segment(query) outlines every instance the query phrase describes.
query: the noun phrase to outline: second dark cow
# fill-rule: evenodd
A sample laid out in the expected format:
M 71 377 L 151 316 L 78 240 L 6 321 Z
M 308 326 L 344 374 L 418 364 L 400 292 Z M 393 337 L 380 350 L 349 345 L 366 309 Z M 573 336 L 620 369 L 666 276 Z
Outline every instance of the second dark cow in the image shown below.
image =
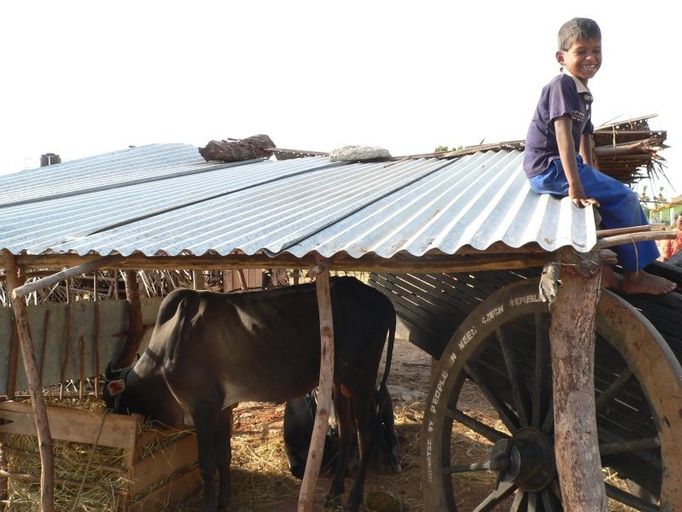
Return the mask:
M 108 372 L 104 395 L 108 407 L 119 413 L 139 413 L 175 426 L 179 423 L 194 424 L 197 434 L 200 470 L 204 481 L 203 512 L 213 512 L 216 508 L 214 476 L 217 469 L 220 475 L 217 508 L 227 510 L 230 498 L 229 470 L 232 407 L 242 401 L 282 402 L 303 395 L 318 385 L 320 365 L 320 326 L 315 284 L 309 284 L 256 293 L 222 294 L 205 291 L 175 290 L 162 301 L 149 346 L 133 367 Z M 382 352 L 387 338 L 391 350 L 394 340 L 396 319 L 393 305 L 383 294 L 352 277 L 331 279 L 330 286 L 335 341 L 334 404 L 339 416 L 339 455 L 327 500 L 334 500 L 343 494 L 344 478 L 353 437 L 357 436 L 360 465 L 347 506 L 357 511 L 362 500 L 367 457 L 376 422 L 375 385 Z
M 284 410 L 283 430 L 285 449 L 291 473 L 297 478 L 303 479 L 316 412 L 316 396 L 314 391 L 302 397 L 287 401 Z M 393 405 L 388 389 L 384 382 L 375 393 L 378 421 L 374 427 L 377 431 L 373 436 L 373 442 L 369 456 L 369 465 L 380 474 L 393 474 L 401 472 L 399 440 L 395 428 Z M 322 461 L 322 470 L 332 474 L 338 455 L 339 442 L 338 435 L 338 425 L 335 417 L 330 419 L 330 425 L 326 436 Z M 353 443 L 351 454 L 348 459 L 347 474 L 356 474 L 358 467 L 357 443 Z

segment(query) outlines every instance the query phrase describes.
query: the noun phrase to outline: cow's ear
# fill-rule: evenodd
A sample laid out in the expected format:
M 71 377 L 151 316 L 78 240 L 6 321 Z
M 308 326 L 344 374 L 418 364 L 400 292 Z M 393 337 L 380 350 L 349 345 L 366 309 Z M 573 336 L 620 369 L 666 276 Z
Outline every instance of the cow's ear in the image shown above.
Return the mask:
M 106 380 L 112 380 L 114 377 L 114 373 L 112 370 L 111 365 L 111 361 L 109 361 L 106 366 L 104 375 Z
M 124 391 L 125 387 L 125 381 L 122 379 L 117 379 L 111 381 L 107 383 L 107 388 L 111 396 L 116 396 L 120 394 Z

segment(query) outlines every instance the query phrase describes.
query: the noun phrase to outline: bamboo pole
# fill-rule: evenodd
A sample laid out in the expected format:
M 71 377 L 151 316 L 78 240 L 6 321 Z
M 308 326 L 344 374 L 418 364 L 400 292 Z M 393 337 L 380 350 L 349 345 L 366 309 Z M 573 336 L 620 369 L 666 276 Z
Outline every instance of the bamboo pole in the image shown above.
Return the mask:
M 99 383 L 100 363 L 99 359 L 100 323 L 99 307 L 98 288 L 97 271 L 95 271 L 93 279 L 93 322 L 92 355 L 93 359 L 92 362 L 95 375 L 94 378 L 94 396 L 97 400 L 99 397 Z
M 192 270 L 192 288 L 195 290 L 203 290 L 207 289 L 204 274 L 202 270 Z
M 248 286 L 247 281 L 244 274 L 243 269 L 240 268 L 236 270 L 240 284 L 242 291 L 244 291 L 248 290 Z
M 109 265 L 121 260 L 122 256 L 114 255 L 89 261 L 53 274 L 47 277 L 42 278 L 30 283 L 24 284 L 16 288 L 12 292 L 12 298 L 20 298 L 25 296 L 32 292 L 45 288 L 61 280 L 66 280 L 84 274 L 92 272 L 99 268 Z
M 114 368 L 121 368 L 129 366 L 133 363 L 141 342 L 144 328 L 143 324 L 139 284 L 137 280 L 137 272 L 131 270 L 127 270 L 123 272 L 129 321 L 128 334 L 123 347 L 120 353 L 112 364 Z
M 30 398 L 35 419 L 41 462 L 41 512 L 54 512 L 54 475 L 53 446 L 46 409 L 42 394 L 42 388 L 35 357 L 28 320 L 27 310 L 24 300 L 15 296 L 14 292 L 22 284 L 14 256 L 7 251 L 3 251 L 4 265 L 7 277 L 7 282 L 12 298 L 12 303 L 26 376 L 28 381 Z
M 8 360 L 8 371 L 6 385 L 6 391 L 8 399 L 14 399 L 16 392 L 17 371 L 18 367 L 19 343 L 18 338 L 17 325 L 15 321 L 12 326 L 10 337 Z M 9 291 L 10 295 L 11 297 L 11 291 Z
M 329 274 L 328 270 L 321 264 L 316 277 L 316 288 L 320 322 L 321 352 L 320 374 L 317 399 L 317 410 L 304 475 L 299 494 L 298 507 L 298 512 L 309 512 L 313 511 L 314 494 L 320 470 L 325 439 L 328 427 L 328 421 L 332 404 L 332 392 L 334 369 L 334 337 Z
M 491 270 L 507 270 L 528 268 L 540 266 L 553 259 L 552 254 L 542 250 L 521 250 L 508 248 L 508 252 L 471 252 L 463 247 L 456 255 L 432 254 L 415 257 L 407 255 L 399 255 L 389 259 L 368 255 L 357 259 L 348 256 L 336 257 L 328 270 L 368 271 L 383 272 L 419 272 L 423 273 L 436 272 L 469 272 Z M 197 269 L 212 270 L 222 270 L 226 268 L 281 268 L 314 267 L 317 263 L 313 255 L 300 258 L 284 255 L 273 258 L 258 255 L 250 256 L 237 255 L 223 256 L 163 256 L 151 257 L 132 255 L 115 265 L 106 265 L 101 269 L 156 270 Z M 79 264 L 89 260 L 93 256 L 57 255 L 42 255 L 40 256 L 18 256 L 16 262 L 24 268 L 53 268 Z
M 645 241 L 675 239 L 677 235 L 677 231 L 650 231 L 648 232 L 629 233 L 604 237 L 599 240 L 596 245 L 596 249 L 600 249 Z
M 222 286 L 222 291 L 225 293 L 229 291 L 231 291 L 232 287 L 231 288 L 232 282 L 232 271 L 227 269 L 223 269 L 222 272 L 222 279 L 223 277 Z M 228 284 L 228 280 L 229 278 L 229 282 Z
M 594 378 L 595 314 L 600 295 L 601 268 L 598 262 L 592 276 L 587 278 L 577 272 L 575 267 L 561 266 L 561 285 L 551 311 L 552 318 L 550 332 L 551 355 L 553 378 L 553 398 L 556 466 L 559 477 L 564 512 L 606 512 L 606 498 L 599 452 L 595 409 Z

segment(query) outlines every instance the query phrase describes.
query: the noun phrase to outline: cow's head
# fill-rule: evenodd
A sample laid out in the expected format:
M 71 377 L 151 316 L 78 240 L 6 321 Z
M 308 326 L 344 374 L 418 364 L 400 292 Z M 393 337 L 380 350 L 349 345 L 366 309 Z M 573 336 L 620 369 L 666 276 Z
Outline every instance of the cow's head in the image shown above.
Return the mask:
M 126 387 L 126 379 L 131 370 L 131 367 L 113 370 L 111 368 L 111 363 L 108 363 L 105 372 L 105 379 L 103 392 L 103 396 L 107 409 L 115 413 L 122 414 L 129 414 L 130 410 L 126 403 L 124 392 Z

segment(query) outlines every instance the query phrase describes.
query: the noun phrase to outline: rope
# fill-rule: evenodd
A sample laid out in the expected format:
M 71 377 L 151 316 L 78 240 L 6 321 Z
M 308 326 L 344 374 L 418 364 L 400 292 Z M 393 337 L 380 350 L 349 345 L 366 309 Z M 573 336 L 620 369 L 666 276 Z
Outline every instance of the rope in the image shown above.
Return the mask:
M 105 410 L 102 419 L 96 439 L 91 449 L 81 483 L 77 493 L 75 497 L 73 507 L 71 508 L 71 512 L 75 512 L 78 501 L 82 492 L 92 459 L 93 459 L 95 450 L 99 442 L 102 433 L 105 420 L 109 410 Z

